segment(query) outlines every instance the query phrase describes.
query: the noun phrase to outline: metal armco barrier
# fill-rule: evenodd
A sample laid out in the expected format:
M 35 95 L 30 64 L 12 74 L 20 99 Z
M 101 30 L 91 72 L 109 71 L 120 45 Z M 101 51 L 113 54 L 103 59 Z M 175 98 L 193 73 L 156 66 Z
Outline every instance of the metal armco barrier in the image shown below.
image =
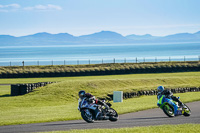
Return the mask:
M 40 83 L 36 83 L 24 84 L 11 84 L 11 96 L 14 96 L 23 95 L 31 92 L 35 89 L 39 87 L 42 87 L 48 85 L 46 84 L 51 84 L 55 82 L 38 82 Z

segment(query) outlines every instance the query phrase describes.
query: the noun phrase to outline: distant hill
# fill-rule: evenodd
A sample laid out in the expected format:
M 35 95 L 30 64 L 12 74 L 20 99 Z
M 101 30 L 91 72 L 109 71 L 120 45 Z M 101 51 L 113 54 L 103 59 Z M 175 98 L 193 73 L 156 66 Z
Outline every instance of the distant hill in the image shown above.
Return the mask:
M 193 34 L 189 33 L 180 33 L 166 36 L 162 37 L 157 36 L 153 36 L 149 34 L 143 35 L 130 35 L 126 36 L 126 38 L 131 39 L 136 41 L 137 39 L 137 42 L 147 43 L 148 42 L 162 43 L 167 42 L 200 42 L 200 31 Z
M 99 44 L 124 43 L 153 43 L 174 42 L 200 42 L 200 31 L 193 34 L 191 33 L 182 33 L 170 35 L 162 37 L 157 36 L 153 36 L 149 34 L 143 35 L 136 35 L 134 34 L 126 36 L 122 36 L 121 34 L 115 32 L 109 31 L 103 31 L 99 32 L 87 35 L 78 36 L 74 36 L 70 34 L 66 33 L 52 34 L 44 32 L 42 33 L 38 33 L 31 35 L 16 37 L 8 35 L 0 35 L 0 46 L 25 46 L 50 45 L 58 45 L 79 44 Z
M 127 35 L 126 38 L 134 40 L 149 40 L 159 38 L 154 36 L 153 36 L 149 34 L 141 35 L 137 35 L 133 34 L 131 35 Z
M 43 33 L 39 33 L 31 35 L 26 36 L 18 37 L 18 44 L 23 45 L 29 44 L 32 45 L 60 45 L 69 43 L 73 43 L 76 42 L 76 38 L 78 37 L 74 37 L 74 36 L 67 33 L 52 34 L 44 32 Z
M 193 41 L 191 42 L 195 41 L 193 42 L 198 41 L 200 41 L 200 32 L 198 32 L 193 34 L 189 33 L 182 33 L 171 35 L 166 36 L 160 39 L 163 41 L 165 41 L 170 42 L 168 41 L 173 42 L 188 42 Z
M 2 46 L 7 45 L 15 45 L 17 41 L 17 37 L 12 36 L 8 35 L 0 35 L 0 46 L 4 45 Z
M 120 34 L 115 32 L 109 31 L 100 31 L 102 32 L 95 33 L 93 34 L 80 36 L 79 38 L 81 42 L 92 43 L 121 43 L 128 42 L 128 39 Z

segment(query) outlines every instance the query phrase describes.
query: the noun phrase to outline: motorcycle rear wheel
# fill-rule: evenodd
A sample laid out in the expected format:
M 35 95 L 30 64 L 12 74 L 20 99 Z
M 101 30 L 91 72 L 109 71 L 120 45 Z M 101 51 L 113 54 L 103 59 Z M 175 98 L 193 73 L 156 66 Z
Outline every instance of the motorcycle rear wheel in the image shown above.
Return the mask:
M 117 112 L 112 108 L 110 108 L 108 109 L 109 113 L 109 120 L 113 122 L 117 121 L 119 117 Z
M 185 104 L 184 104 L 187 108 L 188 109 L 184 109 L 184 111 L 183 115 L 186 116 L 190 116 L 191 112 L 190 108 Z
M 92 113 L 87 109 L 81 111 L 81 115 L 84 120 L 89 123 L 93 123 L 94 121 L 94 119 Z

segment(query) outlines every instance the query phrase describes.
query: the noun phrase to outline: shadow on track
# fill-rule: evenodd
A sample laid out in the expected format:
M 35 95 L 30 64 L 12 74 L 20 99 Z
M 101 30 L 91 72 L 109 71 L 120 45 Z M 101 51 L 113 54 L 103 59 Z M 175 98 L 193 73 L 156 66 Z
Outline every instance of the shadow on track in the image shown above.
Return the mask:
M 125 120 L 146 120 L 144 119 L 149 120 L 162 119 L 164 118 L 165 119 L 170 117 L 147 117 L 145 118 L 138 118 L 124 119 Z
M 87 124 L 87 123 L 83 121 L 84 122 L 71 123 L 64 123 L 60 124 L 62 123 L 58 124 L 48 124 L 42 126 L 55 126 L 59 125 L 57 126 L 66 125 L 74 125 Z

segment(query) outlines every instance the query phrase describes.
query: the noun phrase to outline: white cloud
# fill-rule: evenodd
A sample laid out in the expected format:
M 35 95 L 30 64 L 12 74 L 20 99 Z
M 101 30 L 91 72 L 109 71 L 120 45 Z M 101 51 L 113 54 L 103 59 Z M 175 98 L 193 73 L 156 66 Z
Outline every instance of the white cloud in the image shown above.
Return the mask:
M 38 5 L 31 7 L 25 7 L 24 10 L 38 10 L 43 11 L 56 10 L 62 10 L 62 8 L 61 7 L 56 5 L 49 4 L 47 5 Z
M 7 12 L 14 11 L 18 10 L 21 6 L 18 4 L 11 4 L 7 5 L 0 5 L 0 12 Z
M 18 4 L 11 4 L 7 5 L 0 5 L 0 8 L 18 8 L 22 7 Z
M 31 10 L 41 11 L 45 11 L 58 10 L 62 10 L 62 7 L 61 7 L 57 5 L 48 4 L 46 5 L 39 5 L 27 7 L 22 7 L 18 4 L 14 3 L 13 4 L 3 5 L 0 4 L 0 12 L 9 12 L 16 11 L 21 9 L 22 10 L 26 10 L 33 11 Z

